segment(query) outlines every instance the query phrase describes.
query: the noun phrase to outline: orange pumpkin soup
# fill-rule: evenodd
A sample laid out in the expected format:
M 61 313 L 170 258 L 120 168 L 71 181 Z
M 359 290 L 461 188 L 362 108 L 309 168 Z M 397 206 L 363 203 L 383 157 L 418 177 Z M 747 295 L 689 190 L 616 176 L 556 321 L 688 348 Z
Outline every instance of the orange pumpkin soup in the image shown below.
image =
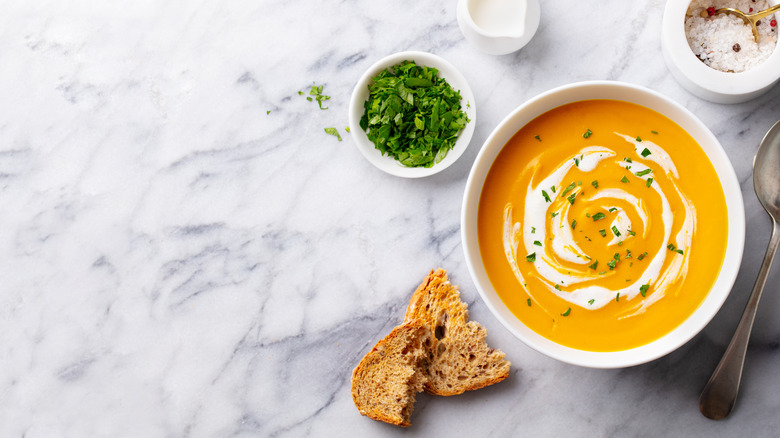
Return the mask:
M 727 237 L 727 207 L 719 178 L 704 151 L 688 133 L 665 116 L 641 106 L 615 100 L 589 100 L 563 105 L 537 117 L 516 133 L 495 159 L 481 192 L 478 215 L 478 239 L 482 259 L 490 281 L 505 304 L 528 328 L 557 343 L 586 351 L 619 351 L 647 344 L 675 329 L 701 304 L 715 280 L 724 259 Z

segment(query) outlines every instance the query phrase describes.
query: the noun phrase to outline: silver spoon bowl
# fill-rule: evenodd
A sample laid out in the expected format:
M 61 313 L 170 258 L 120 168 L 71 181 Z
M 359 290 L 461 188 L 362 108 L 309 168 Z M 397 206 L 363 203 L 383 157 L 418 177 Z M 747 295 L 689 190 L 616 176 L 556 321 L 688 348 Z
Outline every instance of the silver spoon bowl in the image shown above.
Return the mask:
M 753 182 L 757 197 L 772 219 L 773 229 L 767 251 L 756 281 L 736 330 L 720 362 L 702 392 L 699 401 L 699 409 L 705 417 L 717 420 L 727 417 L 734 406 L 738 393 L 747 347 L 760 298 L 775 254 L 780 243 L 780 120 L 767 133 L 761 143 L 754 160 Z

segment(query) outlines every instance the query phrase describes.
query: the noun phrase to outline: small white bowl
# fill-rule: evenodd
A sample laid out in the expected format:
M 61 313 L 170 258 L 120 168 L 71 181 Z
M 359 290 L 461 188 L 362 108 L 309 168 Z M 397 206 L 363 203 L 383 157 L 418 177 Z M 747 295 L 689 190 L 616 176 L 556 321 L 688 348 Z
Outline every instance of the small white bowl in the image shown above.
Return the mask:
M 740 267 L 744 245 L 745 229 L 744 207 L 739 182 L 727 156 L 717 139 L 706 126 L 685 108 L 660 94 L 642 87 L 625 83 L 605 81 L 595 81 L 570 84 L 549 91 L 529 100 L 506 117 L 487 138 L 474 163 L 467 182 L 463 201 L 461 221 L 462 242 L 468 267 L 479 292 L 489 309 L 509 331 L 526 344 L 547 356 L 575 365 L 597 368 L 617 368 L 637 365 L 662 357 L 681 346 L 702 330 L 718 311 L 730 292 Z M 488 171 L 499 153 L 510 138 L 522 127 L 541 114 L 567 103 L 592 99 L 610 99 L 634 103 L 656 111 L 676 122 L 696 140 L 710 159 L 723 186 L 728 212 L 728 229 L 726 253 L 720 272 L 705 300 L 683 323 L 666 335 L 648 344 L 627 350 L 614 352 L 594 352 L 575 349 L 558 344 L 538 334 L 523 324 L 504 304 L 489 280 L 481 258 L 477 234 L 477 222 L 479 199 Z
M 766 92 L 780 80 L 780 44 L 768 59 L 758 66 L 745 72 L 735 73 L 722 72 L 708 67 L 695 56 L 688 44 L 685 32 L 685 16 L 690 0 L 668 0 L 664 11 L 662 29 L 662 50 L 667 66 L 677 81 L 687 90 L 698 97 L 712 102 L 729 104 L 745 102 L 755 98 Z M 771 5 L 779 4 L 780 0 L 768 0 Z
M 476 108 L 474 96 L 465 78 L 452 64 L 440 57 L 429 53 L 417 51 L 406 51 L 390 55 L 374 63 L 363 75 L 356 84 L 352 94 L 349 109 L 349 122 L 351 135 L 360 151 L 368 161 L 381 170 L 392 175 L 409 178 L 417 178 L 433 175 L 445 169 L 451 165 L 464 153 L 470 142 L 476 122 Z M 417 64 L 435 68 L 439 70 L 439 77 L 443 78 L 456 90 L 460 90 L 462 111 L 465 111 L 470 121 L 460 133 L 453 148 L 448 153 L 443 160 L 429 168 L 419 167 L 406 167 L 390 156 L 382 154 L 368 138 L 365 132 L 360 126 L 360 119 L 364 113 L 364 103 L 368 100 L 369 94 L 368 86 L 374 77 L 386 68 L 397 65 L 407 60 L 413 61 Z

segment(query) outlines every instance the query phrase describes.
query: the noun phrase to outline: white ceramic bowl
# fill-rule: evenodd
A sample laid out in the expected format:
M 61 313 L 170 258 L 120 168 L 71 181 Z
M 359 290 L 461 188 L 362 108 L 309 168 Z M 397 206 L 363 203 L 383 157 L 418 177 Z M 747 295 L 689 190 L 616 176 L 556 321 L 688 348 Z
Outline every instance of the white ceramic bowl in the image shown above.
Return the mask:
M 766 92 L 780 80 L 780 44 L 765 62 L 754 68 L 740 73 L 727 73 L 710 68 L 698 59 L 691 50 L 687 41 L 684 24 L 686 11 L 690 4 L 690 0 L 668 0 L 664 11 L 662 29 L 662 50 L 667 66 L 677 81 L 691 93 L 703 99 L 717 103 L 741 103 L 755 98 Z M 780 0 L 768 0 L 771 5 L 779 4 Z
M 378 61 L 370 67 L 358 81 L 352 93 L 349 109 L 349 123 L 351 135 L 360 151 L 366 159 L 379 169 L 390 174 L 401 177 L 414 178 L 429 176 L 444 170 L 455 162 L 464 152 L 471 140 L 476 122 L 476 108 L 474 96 L 465 78 L 452 64 L 440 57 L 429 53 L 417 51 L 406 51 L 390 55 Z M 462 108 L 466 113 L 470 121 L 459 135 L 453 148 L 442 161 L 429 168 L 417 167 L 406 167 L 390 156 L 382 154 L 368 138 L 365 132 L 360 126 L 360 119 L 364 113 L 364 104 L 367 100 L 369 95 L 368 86 L 374 77 L 387 67 L 397 65 L 406 60 L 415 61 L 416 64 L 435 68 L 439 70 L 439 76 L 443 78 L 456 90 L 460 91 Z
M 665 355 L 681 346 L 702 330 L 718 311 L 730 292 L 741 264 L 745 231 L 744 207 L 738 180 L 728 158 L 719 142 L 707 127 L 685 108 L 658 93 L 639 86 L 619 82 L 596 81 L 571 84 L 554 89 L 529 100 L 511 113 L 497 126 L 485 142 L 475 161 L 467 181 L 462 208 L 461 229 L 466 261 L 473 279 L 486 305 L 508 330 L 527 345 L 548 356 L 575 365 L 597 368 L 620 368 L 644 363 Z M 567 103 L 590 99 L 612 99 L 634 103 L 659 112 L 674 121 L 689 133 L 701 146 L 711 160 L 723 186 L 728 210 L 728 239 L 724 262 L 712 288 L 700 307 L 677 328 L 654 342 L 632 349 L 615 352 L 594 352 L 575 349 L 558 344 L 534 332 L 513 315 L 499 297 L 488 278 L 481 258 L 477 234 L 478 205 L 485 178 L 494 160 L 509 139 L 521 128 L 540 114 Z

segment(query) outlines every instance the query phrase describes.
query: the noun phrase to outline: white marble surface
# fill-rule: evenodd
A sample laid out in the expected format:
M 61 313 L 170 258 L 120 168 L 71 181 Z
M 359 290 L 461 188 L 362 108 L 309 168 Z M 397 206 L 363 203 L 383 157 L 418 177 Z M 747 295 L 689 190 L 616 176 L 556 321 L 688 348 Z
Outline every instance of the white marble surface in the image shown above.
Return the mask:
M 779 269 L 775 266 L 757 318 L 737 409 L 726 422 L 703 419 L 697 408 L 698 394 L 718 360 L 742 310 L 768 240 L 770 222 L 753 195 L 750 164 L 761 137 L 780 116 L 780 86 L 758 100 L 734 106 L 711 104 L 686 93 L 671 77 L 660 54 L 661 0 L 586 2 L 574 0 L 542 1 L 542 22 L 535 39 L 519 53 L 501 57 L 481 54 L 463 39 L 456 24 L 455 2 L 290 0 L 167 2 L 6 1 L 0 7 L 0 274 L 0 435 L 33 437 L 290 436 L 772 436 L 780 426 L 780 317 Z M 619 80 L 650 87 L 685 105 L 708 125 L 724 145 L 742 183 L 747 213 L 747 248 L 737 283 L 725 306 L 704 332 L 679 350 L 652 363 L 623 370 L 591 370 L 566 365 L 540 355 L 513 338 L 484 307 L 467 273 L 459 235 L 460 203 L 470 165 L 494 125 L 524 100 L 558 85 L 589 79 Z M 364 353 L 399 321 L 409 295 L 430 268 L 446 267 L 470 305 L 472 317 L 489 328 L 489 343 L 504 350 L 515 366 L 509 380 L 490 388 L 447 399 L 420 395 L 411 428 L 403 430 L 359 416 L 349 394 L 349 374 Z M 348 101 L 354 83 L 372 62 L 390 53 L 411 49 L 431 51 L 459 67 L 476 95 L 478 114 L 472 146 L 456 164 L 435 177 L 406 181 L 377 171 L 364 160 L 345 131 Z M 315 81 L 332 97 L 324 111 L 297 94 Z M 329 125 L 340 128 L 342 143 L 322 132 Z

